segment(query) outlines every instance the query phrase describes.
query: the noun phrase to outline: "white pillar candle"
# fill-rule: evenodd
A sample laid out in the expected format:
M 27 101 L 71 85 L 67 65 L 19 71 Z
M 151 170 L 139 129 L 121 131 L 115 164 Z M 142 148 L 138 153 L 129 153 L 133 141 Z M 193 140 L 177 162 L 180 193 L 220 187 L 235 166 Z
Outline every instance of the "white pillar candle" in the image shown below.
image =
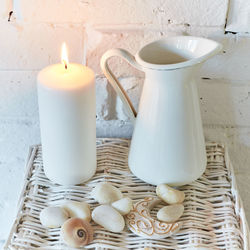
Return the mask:
M 96 170 L 96 124 L 95 101 L 95 91 L 94 74 L 92 70 L 80 64 L 68 63 L 66 59 L 62 59 L 63 63 L 49 66 L 40 71 L 37 78 L 38 84 L 38 99 L 40 120 L 40 124 L 44 171 L 47 177 L 52 181 L 56 183 L 65 185 L 72 184 L 79 184 L 91 178 L 94 174 Z

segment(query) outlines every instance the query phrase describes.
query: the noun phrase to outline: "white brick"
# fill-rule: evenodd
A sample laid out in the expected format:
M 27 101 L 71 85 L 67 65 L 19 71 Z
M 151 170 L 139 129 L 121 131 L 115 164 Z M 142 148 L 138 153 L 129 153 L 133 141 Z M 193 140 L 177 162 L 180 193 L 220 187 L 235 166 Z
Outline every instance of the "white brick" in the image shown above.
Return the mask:
M 56 0 L 52 1 L 48 0 L 21 0 L 21 6 L 20 10 L 25 21 L 34 22 L 80 22 L 88 22 L 94 24 L 110 24 L 114 25 L 119 24 L 133 24 L 166 25 L 170 23 L 179 24 L 186 24 L 202 26 L 223 26 L 225 23 L 228 0 L 217 0 L 212 3 L 206 0 L 192 0 L 188 1 L 182 0 L 166 0 L 162 1 L 148 0 L 129 0 L 125 1 L 121 0 L 89 0 L 85 1 L 73 0 Z
M 226 31 L 237 32 L 250 32 L 250 14 L 249 16 L 250 8 L 250 3 L 249 1 L 241 0 L 232 0 L 234 1 L 230 1 L 228 15 L 227 20 Z
M 241 37 L 237 35 L 229 34 L 222 37 L 211 37 L 214 39 L 222 43 L 223 47 L 223 51 L 219 55 L 215 56 L 207 61 L 202 68 L 201 75 L 205 77 L 216 78 L 222 78 L 230 80 L 237 80 L 246 81 L 250 80 L 250 74 L 249 76 L 250 68 L 249 58 L 250 50 L 250 37 Z
M 49 24 L 30 24 L 0 23 L 0 66 L 0 70 L 7 69 L 13 70 L 18 69 L 22 69 L 26 70 L 35 69 L 35 70 L 40 69 L 50 64 L 56 63 L 60 63 L 60 53 L 62 42 L 66 42 L 68 46 L 70 61 L 81 63 L 83 56 L 83 30 L 81 26 L 74 26 L 70 25 L 66 26 L 61 26 Z
M 205 0 L 188 0 L 190 1 L 182 0 L 169 0 L 167 1 L 162 1 L 160 6 L 158 10 L 162 14 L 163 22 L 165 25 L 169 19 L 171 23 L 178 24 L 183 24 L 203 26 L 224 26 L 225 22 L 228 5 L 228 1 L 226 0 L 213 1 L 213 2 Z
M 83 1 L 73 0 L 56 0 L 52 1 L 48 0 L 21 0 L 21 8 L 20 10 L 25 21 L 32 22 L 51 22 L 55 23 L 62 22 L 87 22 L 95 24 L 116 24 L 139 23 L 151 23 L 156 17 L 152 10 L 152 9 L 157 8 L 157 2 L 150 0 L 143 1 L 141 0 L 129 0 L 125 2 L 121 0 L 108 0 L 104 1 L 100 0 Z M 143 4 L 143 11 L 136 11 L 141 10 Z
M 77 22 L 81 21 L 79 5 L 81 1 L 75 0 L 52 0 L 54 1 L 46 0 L 17 0 L 20 1 L 19 8 L 16 9 L 16 11 L 21 13 L 15 13 L 22 17 L 24 21 L 32 22 L 45 22 L 58 23 Z
M 182 27 L 183 33 L 181 34 L 185 35 L 196 36 L 213 39 L 224 37 L 224 27 L 216 27 L 192 26 L 184 26 Z M 174 30 L 178 29 L 176 28 L 178 27 L 173 25 L 172 29 Z
M 30 117 L 38 119 L 37 93 L 36 92 L 36 80 L 37 72 L 31 71 L 0 71 L 0 84 L 1 88 L 0 95 L 0 117 L 4 117 L 8 118 L 12 117 Z
M 93 1 L 89 1 L 89 5 L 81 9 L 81 14 L 83 18 L 87 17 L 85 20 L 93 24 L 113 24 L 111 25 L 120 24 L 150 24 L 159 22 L 157 17 L 154 12 L 158 6 L 158 2 L 153 0 L 129 0 L 125 1 L 121 0 L 108 0 L 104 1 L 100 0 L 95 0 Z
M 93 1 L 89 1 L 88 0 L 89 4 L 81 9 L 81 15 L 84 21 L 89 22 L 93 24 L 110 24 L 114 25 L 119 24 L 150 24 L 159 23 L 159 20 L 155 12 L 159 6 L 159 2 L 152 0 L 129 0 L 125 1 L 121 0 L 108 0 L 104 1 L 100 0 L 95 0 Z
M 200 101 L 201 111 L 203 124 L 213 124 L 229 126 L 249 126 L 250 122 L 250 85 L 240 85 L 237 83 L 229 84 L 228 82 L 212 80 L 202 80 L 199 84 L 198 82 Z

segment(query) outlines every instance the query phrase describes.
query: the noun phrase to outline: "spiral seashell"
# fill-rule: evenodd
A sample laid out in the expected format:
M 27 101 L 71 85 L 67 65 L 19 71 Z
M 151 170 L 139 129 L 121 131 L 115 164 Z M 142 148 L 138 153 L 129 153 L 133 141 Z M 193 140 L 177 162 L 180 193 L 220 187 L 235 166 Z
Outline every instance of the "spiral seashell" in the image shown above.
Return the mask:
M 89 223 L 89 222 L 79 218 L 71 218 L 66 221 L 63 225 L 61 229 L 61 233 L 62 237 L 66 244 L 72 247 L 78 248 L 86 245 L 93 241 L 93 233 L 94 235 L 93 229 Z

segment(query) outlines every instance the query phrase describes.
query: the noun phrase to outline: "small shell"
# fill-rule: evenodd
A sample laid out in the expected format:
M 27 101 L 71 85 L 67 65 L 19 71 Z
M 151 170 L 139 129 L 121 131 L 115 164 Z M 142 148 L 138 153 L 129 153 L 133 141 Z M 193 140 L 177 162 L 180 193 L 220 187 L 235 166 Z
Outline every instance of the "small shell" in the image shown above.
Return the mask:
M 120 200 L 123 196 L 120 190 L 117 188 L 106 182 L 104 182 L 96 185 L 96 186 L 92 191 L 92 195 L 95 200 L 100 204 L 109 204 L 115 201 Z
M 133 207 L 132 200 L 128 197 L 124 197 L 126 198 L 123 198 L 119 200 L 112 203 L 111 206 L 117 210 L 121 215 L 125 215 L 129 213 L 132 209 Z
M 69 216 L 68 212 L 64 209 L 60 207 L 48 207 L 44 209 L 43 209 L 40 214 L 40 221 L 42 225 L 47 227 L 50 228 L 56 228 L 61 226 L 69 217 Z
M 182 215 L 184 211 L 184 206 L 181 204 L 173 204 L 175 205 L 171 205 L 163 207 L 157 212 L 157 216 L 158 220 L 159 220 L 170 223 L 173 222 L 177 221 Z
M 83 201 L 81 202 L 73 201 L 69 201 L 63 205 L 63 207 L 68 213 L 70 218 L 76 217 L 81 219 L 86 220 L 89 222 L 91 219 L 91 213 L 90 209 L 89 204 Z
M 61 235 L 66 244 L 72 247 L 76 247 L 76 248 L 84 246 L 88 244 L 92 241 L 93 241 L 93 233 L 94 235 L 93 229 L 90 224 L 86 221 L 79 218 L 71 218 L 66 221 L 63 225 L 61 229 Z
M 182 191 L 177 190 L 165 184 L 161 184 L 157 186 L 156 191 L 157 196 L 167 203 L 170 204 L 182 203 L 184 201 L 185 197 L 185 193 Z
M 125 222 L 123 216 L 117 211 L 114 208 L 109 205 L 100 205 L 93 210 L 92 214 L 92 218 L 95 222 L 103 227 L 107 230 L 113 232 L 121 232 L 123 229 L 125 225 Z

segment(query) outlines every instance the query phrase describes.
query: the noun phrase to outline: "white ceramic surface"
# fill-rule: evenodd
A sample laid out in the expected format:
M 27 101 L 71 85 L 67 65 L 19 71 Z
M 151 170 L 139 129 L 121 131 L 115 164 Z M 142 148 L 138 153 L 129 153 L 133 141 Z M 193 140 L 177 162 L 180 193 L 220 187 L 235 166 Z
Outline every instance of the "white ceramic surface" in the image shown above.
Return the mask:
M 201 63 L 219 52 L 223 48 L 220 44 L 211 40 L 197 37 L 185 36 L 178 36 L 156 41 L 145 46 L 137 53 L 135 57 L 128 52 L 122 49 L 113 49 L 106 52 L 101 59 L 101 67 L 105 75 L 118 94 L 121 98 L 131 117 L 135 121 L 135 125 L 129 155 L 129 166 L 132 172 L 138 177 L 148 183 L 155 184 L 165 183 L 176 186 L 190 183 L 200 177 L 204 171 L 206 166 L 206 158 L 204 138 L 196 83 L 195 79 L 196 71 Z M 145 72 L 145 81 L 140 101 L 138 114 L 137 114 L 126 93 L 117 79 L 110 70 L 107 63 L 108 59 L 114 56 L 119 56 L 123 58 L 136 68 Z

